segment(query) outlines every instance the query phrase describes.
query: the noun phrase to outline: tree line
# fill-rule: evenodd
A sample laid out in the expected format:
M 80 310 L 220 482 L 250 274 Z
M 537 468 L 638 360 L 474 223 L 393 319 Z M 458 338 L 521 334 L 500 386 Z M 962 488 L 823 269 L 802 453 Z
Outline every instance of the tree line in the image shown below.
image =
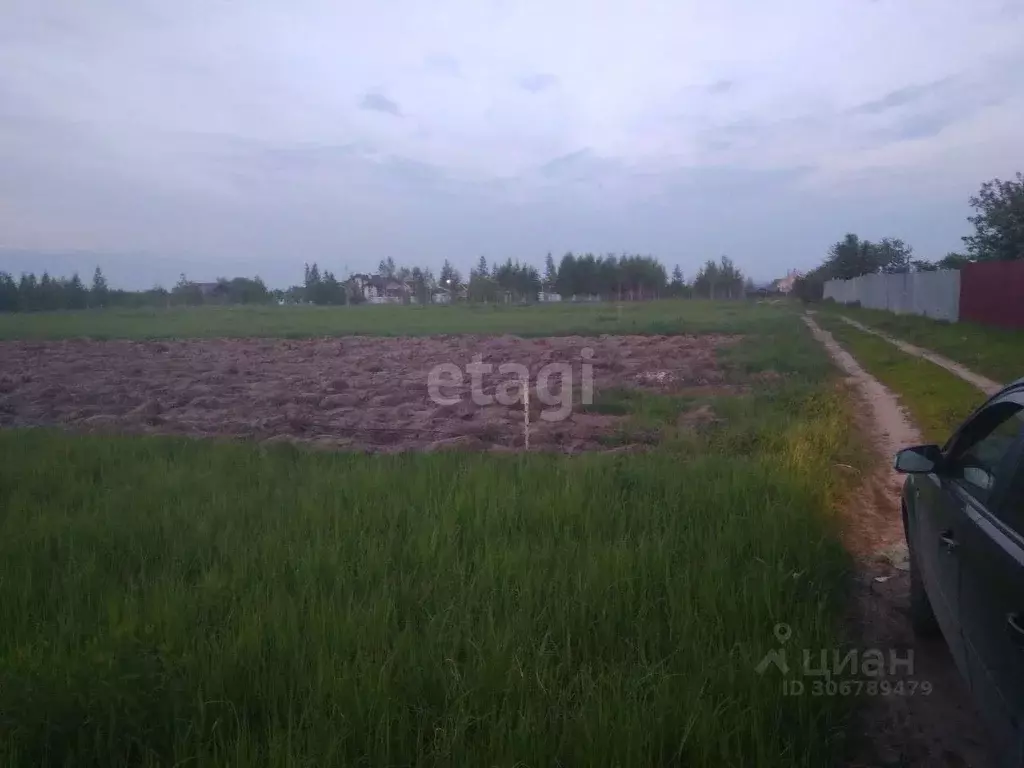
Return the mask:
M 670 277 L 660 262 L 652 256 L 575 254 L 568 252 L 557 265 L 551 253 L 546 256 L 543 274 L 533 265 L 510 259 L 490 264 L 483 255 L 466 278 L 446 259 L 436 279 L 430 268 L 397 266 L 392 258 L 380 261 L 377 274 L 386 280 L 393 280 L 409 287 L 408 299 L 427 304 L 439 288 L 472 302 L 486 303 L 535 301 L 540 293 L 556 293 L 567 299 L 574 297 L 607 300 L 643 300 L 661 298 L 738 298 L 744 294 L 744 276 L 728 257 L 707 261 L 688 283 L 677 264 Z M 365 297 L 351 278 L 341 280 L 315 262 L 305 265 L 302 284 L 283 289 L 269 289 L 259 277 L 219 278 L 212 283 L 196 283 L 182 274 L 171 291 L 159 286 L 139 292 L 110 288 L 99 266 L 88 288 L 76 273 L 70 278 L 52 278 L 46 271 L 38 280 L 33 273 L 22 274 L 19 279 L 0 271 L 0 312 L 43 311 L 113 307 L 126 308 L 279 303 L 290 304 L 343 305 L 363 302 Z
M 87 287 L 76 272 L 69 278 L 51 276 L 45 270 L 39 279 L 34 273 L 23 273 L 17 280 L 7 272 L 0 272 L 0 312 L 70 310 L 92 308 L 127 308 L 189 306 L 208 304 L 267 304 L 276 300 L 275 292 L 269 290 L 260 278 L 220 278 L 212 284 L 194 283 L 182 275 L 171 291 L 159 286 L 147 290 L 135 291 L 110 288 L 102 271 L 98 266 L 94 271 L 91 284 Z
M 1017 172 L 1014 179 L 1004 181 L 997 178 L 983 183 L 978 193 L 969 197 L 969 204 L 976 212 L 967 218 L 975 230 L 973 234 L 962 237 L 966 252 L 950 252 L 936 262 L 914 258 L 913 247 L 898 238 L 884 238 L 876 243 L 851 233 L 831 246 L 822 264 L 797 280 L 794 289 L 797 295 L 805 301 L 816 301 L 822 298 L 825 282 L 834 279 L 850 279 L 868 274 L 958 269 L 971 262 L 1024 260 L 1024 174 Z

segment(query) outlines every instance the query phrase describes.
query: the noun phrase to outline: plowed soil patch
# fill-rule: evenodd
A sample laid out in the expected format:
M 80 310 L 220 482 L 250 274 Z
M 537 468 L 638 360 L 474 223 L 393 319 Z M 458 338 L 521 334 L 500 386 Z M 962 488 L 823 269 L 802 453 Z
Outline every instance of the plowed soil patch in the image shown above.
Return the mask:
M 461 387 L 445 387 L 444 395 L 460 397 L 456 404 L 440 405 L 428 393 L 428 373 L 439 364 L 450 363 L 464 369 L 477 355 L 496 369 L 482 378 L 482 392 L 491 394 L 511 377 L 496 372 L 501 363 L 518 363 L 529 368 L 531 381 L 531 448 L 571 452 L 606 449 L 600 438 L 613 430 L 620 417 L 581 412 L 579 405 L 584 362 L 591 364 L 595 391 L 621 387 L 672 392 L 722 385 L 724 375 L 715 358 L 716 347 L 733 342 L 736 336 L 624 336 L 535 338 L 463 336 L 412 338 L 350 337 L 339 339 L 281 340 L 248 339 L 141 342 L 122 341 L 0 342 L 0 426 L 58 426 L 81 430 L 241 437 L 260 440 L 298 440 L 327 447 L 385 451 L 455 447 L 502 450 L 521 448 L 523 441 L 523 406 L 474 403 L 468 372 Z M 546 421 L 539 416 L 547 407 L 536 396 L 536 373 L 551 362 L 570 365 L 574 388 L 572 413 L 560 421 Z

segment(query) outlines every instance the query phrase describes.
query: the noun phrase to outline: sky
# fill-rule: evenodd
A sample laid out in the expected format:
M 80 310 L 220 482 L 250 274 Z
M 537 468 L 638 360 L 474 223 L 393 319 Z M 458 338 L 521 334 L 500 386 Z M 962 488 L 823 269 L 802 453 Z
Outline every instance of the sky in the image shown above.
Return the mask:
M 465 273 L 480 256 L 542 263 L 547 252 L 645 253 L 692 276 L 704 260 L 726 254 L 759 281 L 814 267 L 844 233 L 905 239 L 919 258 L 939 259 L 969 233 L 969 198 L 986 178 L 1008 177 L 1024 166 L 1024 0 L 700 0 L 385 0 L 375 3 L 344 0 L 132 0 L 0 0 L 0 270 L 88 274 L 99 263 L 112 285 L 139 288 L 173 283 L 182 271 L 195 281 L 256 273 L 274 287 L 301 282 L 303 263 L 315 261 L 339 275 L 373 270 L 381 259 L 438 269 L 446 258 Z

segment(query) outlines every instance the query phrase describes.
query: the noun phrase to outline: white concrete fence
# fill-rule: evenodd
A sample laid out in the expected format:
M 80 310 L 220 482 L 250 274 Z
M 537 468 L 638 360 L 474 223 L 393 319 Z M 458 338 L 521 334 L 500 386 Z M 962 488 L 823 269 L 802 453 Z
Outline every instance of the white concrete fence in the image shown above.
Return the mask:
M 890 274 L 870 274 L 847 280 L 832 280 L 825 282 L 823 297 L 841 303 L 860 302 L 861 307 L 886 310 L 901 314 L 916 314 L 956 322 L 959 318 L 960 282 L 960 272 L 956 270 L 941 270 L 937 271 Z

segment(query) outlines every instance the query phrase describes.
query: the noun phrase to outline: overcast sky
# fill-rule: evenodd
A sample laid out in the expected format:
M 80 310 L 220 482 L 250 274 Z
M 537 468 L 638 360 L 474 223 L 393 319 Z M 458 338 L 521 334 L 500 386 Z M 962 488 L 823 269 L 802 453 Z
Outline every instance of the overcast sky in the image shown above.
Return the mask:
M 1024 0 L 500 0 L 273 0 L 131 0 L 0 0 L 0 250 L 0 269 L 88 273 L 99 260 L 113 284 L 142 287 L 172 280 L 184 269 L 193 280 L 252 273 L 279 287 L 300 281 L 305 260 L 337 272 L 373 270 L 381 258 L 438 268 L 446 256 L 464 271 L 480 256 L 542 261 L 548 251 L 643 252 L 692 274 L 704 259 L 728 253 L 746 273 L 765 279 L 818 264 L 829 244 L 850 230 L 869 238 L 904 237 L 922 258 L 940 258 L 967 233 L 968 198 L 984 180 L 1024 168 Z

